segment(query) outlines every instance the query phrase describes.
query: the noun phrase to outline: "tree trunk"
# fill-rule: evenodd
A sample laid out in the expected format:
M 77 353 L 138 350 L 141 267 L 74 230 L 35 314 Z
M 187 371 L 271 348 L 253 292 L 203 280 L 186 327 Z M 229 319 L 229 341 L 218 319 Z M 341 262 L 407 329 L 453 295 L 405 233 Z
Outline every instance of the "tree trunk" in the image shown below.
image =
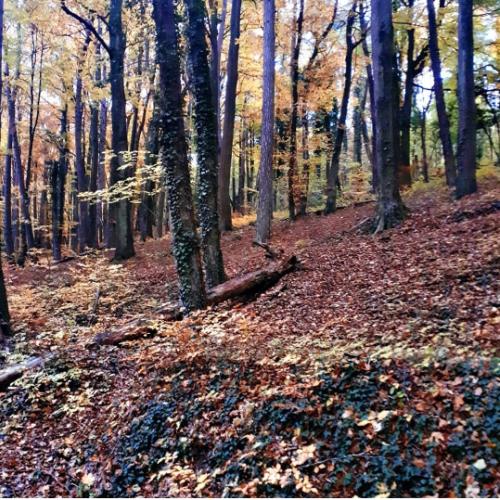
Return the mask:
M 62 257 L 61 253 L 62 231 L 64 216 L 64 192 L 67 169 L 68 146 L 67 145 L 67 105 L 61 111 L 61 123 L 59 160 L 52 163 L 50 171 L 50 180 L 52 195 L 52 254 L 55 262 L 60 262 Z
M 180 65 L 173 0 L 153 0 L 153 12 L 157 36 L 157 60 L 159 68 L 159 121 L 162 132 L 160 138 L 160 151 L 161 159 L 166 176 L 172 239 L 172 248 L 178 276 L 180 300 L 183 307 L 188 311 L 205 307 L 206 299 L 199 244 L 195 221 L 183 118 Z
M 326 214 L 333 213 L 336 209 L 338 176 L 339 172 L 340 156 L 345 134 L 346 122 L 352 77 L 352 58 L 355 47 L 353 36 L 353 28 L 356 15 L 356 10 L 357 2 L 355 1 L 352 5 L 348 15 L 346 26 L 346 42 L 345 73 L 344 86 L 339 117 L 335 134 L 335 138 L 330 168 L 328 169 L 327 188 L 327 199 L 325 209 Z
M 83 116 L 84 108 L 82 100 L 82 91 L 83 84 L 81 75 L 83 62 L 82 60 L 87 50 L 88 45 L 91 37 L 87 36 L 84 45 L 82 53 L 79 58 L 76 78 L 74 131 L 75 149 L 75 167 L 77 183 L 77 193 L 82 193 L 88 191 L 88 178 L 85 169 L 85 162 L 82 143 L 83 143 Z M 77 229 L 78 241 L 77 250 L 79 253 L 83 252 L 87 244 L 89 232 L 88 209 L 88 202 L 77 198 L 76 202 L 76 206 L 78 213 L 78 224 Z
M 375 121 L 377 127 L 376 136 L 376 147 L 374 153 L 378 176 L 378 201 L 376 227 L 377 232 L 398 224 L 404 216 L 405 210 L 400 197 L 396 174 L 398 162 L 397 150 L 399 141 L 398 126 L 398 105 L 395 98 L 396 91 L 394 74 L 395 70 L 394 43 L 392 20 L 392 7 L 391 0 L 381 0 L 373 5 L 371 33 L 372 41 L 372 59 L 374 83 Z
M 126 100 L 124 86 L 124 61 L 126 44 L 122 23 L 122 6 L 123 0 L 110 0 L 110 13 L 108 26 L 109 32 L 110 74 L 112 109 L 111 108 L 112 131 L 111 147 L 113 154 L 110 163 L 110 185 L 113 186 L 120 182 L 126 183 L 131 174 L 130 167 L 124 168 L 125 162 L 124 154 L 128 149 L 126 118 Z M 134 249 L 131 219 L 131 207 L 128 197 L 121 197 L 120 201 L 116 201 L 110 205 L 114 228 L 115 260 L 122 260 L 132 257 L 135 253 Z
M 188 17 L 187 35 L 189 48 L 188 52 L 192 77 L 191 81 L 194 100 L 195 125 L 197 138 L 199 178 L 198 203 L 198 213 L 201 229 L 201 242 L 206 284 L 210 289 L 226 280 L 220 241 L 219 221 L 217 206 L 217 183 L 218 177 L 216 113 L 213 100 L 207 49 L 204 30 L 204 0 L 185 0 Z
M 238 77 L 240 24 L 241 14 L 241 6 L 242 0 L 232 0 L 232 5 L 230 25 L 230 38 L 227 65 L 227 74 L 223 129 L 220 158 L 220 166 L 218 176 L 219 185 L 218 188 L 218 198 L 219 222 L 221 230 L 232 230 L 231 209 L 231 201 L 229 196 L 232 158 L 232 152 L 234 133 L 234 128 L 236 105 L 236 92 Z
M 275 111 L 274 106 L 275 82 L 275 0 L 264 0 L 264 8 L 263 87 L 262 114 L 261 149 L 259 171 L 259 194 L 257 211 L 256 234 L 256 240 L 261 243 L 267 243 L 271 236 L 271 223 L 273 211 L 273 160 Z
M 302 157 L 303 161 L 302 170 L 302 175 L 300 189 L 300 195 L 299 216 L 305 216 L 307 212 L 307 207 L 309 188 L 310 176 L 309 153 L 309 120 L 305 103 L 304 101 L 302 116 L 302 151 L 303 149 Z
M 11 255 L 13 251 L 11 226 L 11 217 L 10 207 L 11 199 L 10 193 L 11 189 L 11 156 L 10 152 L 12 145 L 10 134 L 7 142 L 9 142 L 7 154 L 5 158 L 4 189 L 5 202 L 4 209 L 4 238 L 7 255 Z M 5 342 L 5 338 L 10 332 L 10 318 L 8 306 L 7 296 L 3 274 L 2 266 L 0 260 L 0 346 Z M 3 34 L 4 6 L 4 0 L 0 0 L 0 110 L 1 108 L 1 98 L 3 89 L 2 70 Z M 9 206 L 7 206 L 7 201 L 6 190 L 8 182 L 8 200 Z M 9 243 L 10 253 L 7 247 L 7 239 L 10 239 Z M 5 237 L 7 229 L 9 231 L 7 238 Z M 7 176 L 7 167 L 9 171 Z
M 368 90 L 370 98 L 370 115 L 372 128 L 371 145 L 371 150 L 372 152 L 370 161 L 372 169 L 372 187 L 373 191 L 376 191 L 378 182 L 377 177 L 377 172 L 373 154 L 375 150 L 376 138 L 375 107 L 373 73 L 370 56 L 368 48 L 367 37 L 368 27 L 366 21 L 363 1 L 360 1 L 360 7 L 359 11 L 360 19 L 360 27 L 363 34 L 365 34 L 362 43 L 363 54 L 367 58 L 368 62 L 366 66 L 367 82 Z M 366 134 L 364 131 L 364 136 L 367 137 L 368 135 L 366 130 Z
M 296 215 L 296 187 L 297 167 L 297 134 L 298 112 L 298 104 L 299 96 L 298 91 L 299 69 L 299 60 L 302 41 L 304 10 L 304 0 L 299 0 L 299 11 L 292 40 L 292 54 L 290 66 L 291 92 L 290 136 L 289 153 L 288 188 L 288 203 L 289 217 L 293 220 Z
M 444 96 L 443 84 L 441 74 L 441 62 L 438 41 L 438 32 L 434 4 L 434 0 L 427 0 L 428 19 L 429 27 L 429 49 L 434 80 L 434 91 L 436 102 L 436 109 L 438 117 L 439 127 L 439 133 L 443 151 L 447 184 L 451 187 L 455 185 L 456 173 L 455 161 L 451 139 L 449 119 L 446 110 L 446 106 Z
M 459 116 L 458 133 L 456 195 L 458 199 L 477 191 L 476 172 L 476 111 L 474 87 L 474 69 L 473 65 L 474 51 L 473 28 L 473 5 L 472 0 L 459 0 L 458 41 L 458 104 Z
M 8 134 L 7 150 L 5 156 L 5 158 L 3 192 L 4 198 L 4 236 L 5 252 L 9 260 L 14 258 L 14 245 L 12 227 L 12 143 L 13 145 L 12 136 L 9 131 Z M 9 124 L 8 131 L 11 128 Z

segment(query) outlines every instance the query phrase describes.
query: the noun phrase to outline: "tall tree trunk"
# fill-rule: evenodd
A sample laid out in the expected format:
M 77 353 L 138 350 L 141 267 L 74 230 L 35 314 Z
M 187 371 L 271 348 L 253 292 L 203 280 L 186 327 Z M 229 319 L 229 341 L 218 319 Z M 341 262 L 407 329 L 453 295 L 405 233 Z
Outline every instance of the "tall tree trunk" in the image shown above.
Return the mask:
M 352 58 L 354 50 L 356 46 L 353 39 L 353 29 L 356 16 L 356 10 L 357 2 L 355 1 L 352 5 L 348 15 L 346 26 L 346 42 L 345 73 L 344 86 L 339 117 L 335 134 L 335 138 L 330 168 L 328 169 L 327 188 L 327 199 L 325 209 L 326 214 L 332 213 L 336 210 L 337 192 L 337 188 L 341 150 L 345 136 L 346 121 L 350 92 L 352 81 Z
M 292 40 L 292 54 L 290 66 L 291 92 L 290 134 L 289 153 L 288 186 L 288 203 L 289 217 L 293 220 L 296 215 L 296 200 L 297 155 L 297 134 L 298 112 L 298 105 L 299 95 L 298 91 L 299 69 L 299 62 L 302 40 L 304 12 L 304 0 L 299 0 L 299 9 Z
M 309 188 L 310 176 L 309 153 L 309 120 L 307 112 L 306 103 L 303 103 L 302 120 L 302 160 L 303 158 L 302 175 L 300 189 L 300 196 L 299 215 L 305 216 L 307 212 L 307 207 Z
M 109 21 L 108 25 L 109 33 L 110 74 L 112 107 L 111 111 L 112 129 L 111 147 L 113 154 L 110 163 L 110 185 L 113 186 L 119 182 L 126 183 L 131 174 L 130 167 L 124 168 L 125 162 L 124 154 L 128 149 L 126 118 L 126 100 L 124 86 L 124 61 L 126 44 L 122 23 L 122 6 L 123 0 L 111 0 Z M 110 207 L 115 226 L 114 227 L 115 260 L 127 259 L 135 254 L 133 243 L 133 239 L 131 219 L 131 205 L 129 199 L 125 197 L 113 203 Z
M 65 193 L 64 191 L 67 171 L 68 153 L 68 136 L 67 116 L 68 112 L 66 103 L 61 111 L 60 135 L 59 154 L 59 160 L 52 163 L 50 171 L 50 180 L 52 195 L 52 253 L 54 261 L 59 262 L 62 257 L 61 253 L 62 233 L 64 218 L 64 205 Z
M 459 198 L 477 191 L 476 172 L 476 111 L 474 87 L 474 69 L 473 65 L 474 51 L 473 28 L 473 0 L 459 0 L 458 37 L 458 104 L 459 116 L 458 133 L 457 162 L 456 197 Z
M 236 92 L 238 77 L 239 47 L 241 9 L 242 0 L 232 0 L 232 5 L 230 25 L 230 38 L 227 65 L 227 76 L 224 115 L 222 140 L 221 144 L 220 165 L 218 176 L 219 183 L 218 190 L 218 198 L 219 222 L 221 230 L 232 230 L 230 190 L 230 182 L 232 158 L 232 152 L 234 133 L 234 128 L 236 105 Z
M 218 177 L 216 113 L 213 100 L 207 49 L 204 30 L 204 0 L 186 0 L 188 19 L 187 33 L 192 79 L 194 102 L 195 123 L 197 139 L 199 178 L 198 203 L 198 212 L 201 229 L 201 242 L 206 282 L 207 286 L 211 288 L 225 281 L 223 258 L 220 242 L 219 220 L 217 206 L 217 185 Z
M 271 223 L 273 211 L 273 160 L 275 112 L 274 107 L 275 81 L 275 0 L 264 0 L 264 27 L 263 82 L 262 121 L 260 165 L 259 166 L 259 192 L 256 227 L 256 241 L 266 243 L 271 238 Z
M 140 236 L 142 241 L 146 241 L 148 237 L 153 238 L 153 227 L 155 211 L 155 196 L 153 195 L 154 185 L 149 169 L 156 164 L 158 157 L 159 132 L 158 113 L 158 98 L 155 94 L 153 105 L 153 113 L 149 123 L 146 142 L 146 153 L 145 162 L 147 178 L 145 182 L 138 214 Z
M 374 153 L 378 176 L 378 195 L 376 232 L 398 224 L 405 215 L 405 209 L 400 197 L 396 174 L 398 162 L 397 150 L 399 141 L 398 126 L 398 105 L 395 98 L 396 91 L 394 74 L 395 70 L 394 38 L 392 20 L 392 7 L 391 0 L 380 0 L 372 6 L 372 24 L 371 28 L 372 48 L 372 59 L 374 83 L 375 121 L 377 127 L 376 136 L 376 147 Z
M 353 155 L 354 161 L 361 166 L 362 162 L 362 109 L 364 96 L 366 95 L 359 82 L 354 89 L 354 96 L 356 97 L 357 101 L 353 111 L 353 127 L 354 131 L 353 138 Z
M 157 60 L 159 68 L 159 119 L 162 132 L 160 138 L 160 151 L 161 159 L 166 176 L 172 239 L 172 248 L 178 276 L 180 300 L 184 308 L 188 311 L 205 307 L 206 297 L 199 245 L 195 221 L 185 134 L 183 118 L 180 65 L 174 7 L 173 0 L 153 0 L 153 15 L 156 27 L 157 39 Z
M 362 47 L 364 56 L 367 58 L 368 62 L 366 66 L 367 81 L 367 85 L 370 98 L 370 115 L 372 128 L 371 145 L 371 149 L 372 153 L 370 161 L 372 169 L 372 188 L 375 192 L 378 183 L 377 176 L 377 172 L 373 154 L 375 150 L 376 136 L 375 111 L 374 90 L 373 73 L 367 39 L 368 27 L 365 16 L 364 4 L 362 0 L 361 0 L 359 9 L 360 23 L 360 27 L 363 34 Z M 364 131 L 364 136 L 367 137 L 368 135 L 366 130 L 366 134 Z M 366 122 L 364 126 L 366 128 Z M 366 143 L 366 137 L 365 139 L 365 145 Z
M 19 140 L 17 131 L 16 114 L 16 89 L 12 89 L 10 83 L 6 87 L 6 92 L 8 108 L 9 122 L 9 133 L 12 138 L 12 146 L 14 170 L 14 174 L 15 180 L 18 186 L 19 194 L 19 201 L 21 208 L 22 219 L 21 224 L 21 238 L 26 244 L 28 250 L 34 246 L 34 241 L 30 214 L 29 209 L 29 200 L 26 192 Z M 8 66 L 6 66 L 6 76 L 9 76 Z
M 82 70 L 83 59 L 91 39 L 88 33 L 84 44 L 83 49 L 78 62 L 75 90 L 75 108 L 74 129 L 75 151 L 75 166 L 77 185 L 77 193 L 82 193 L 88 191 L 88 177 L 85 170 L 85 162 L 83 148 L 83 118 L 84 108 L 82 98 L 83 83 L 81 74 Z M 89 238 L 88 202 L 77 198 L 76 203 L 76 207 L 78 214 L 78 224 L 77 228 L 78 242 L 78 246 L 77 251 L 81 253 L 85 248 Z
M 428 19 L 429 27 L 429 49 L 434 80 L 434 91 L 436 102 L 436 109 L 438 117 L 440 138 L 442 145 L 447 183 L 450 187 L 455 185 L 456 173 L 456 169 L 451 137 L 449 120 L 446 109 L 441 71 L 441 62 L 438 41 L 438 33 L 434 3 L 434 0 L 427 0 Z
M 413 93 L 415 72 L 414 63 L 415 41 L 415 31 L 412 26 L 407 32 L 407 53 L 405 85 L 405 90 L 402 107 L 400 113 L 400 160 L 398 172 L 398 182 L 401 187 L 406 187 L 411 186 L 410 153 L 410 139 L 411 111 L 413 99 Z M 413 10 L 414 0 L 408 0 L 408 8 Z
M 8 134 L 7 150 L 5 156 L 5 158 L 3 192 L 4 198 L 4 223 L 3 227 L 4 231 L 4 236 L 5 252 L 9 260 L 13 259 L 14 251 L 14 246 L 12 226 L 12 147 L 13 143 L 12 136 L 9 131 Z M 11 128 L 9 124 L 8 131 Z

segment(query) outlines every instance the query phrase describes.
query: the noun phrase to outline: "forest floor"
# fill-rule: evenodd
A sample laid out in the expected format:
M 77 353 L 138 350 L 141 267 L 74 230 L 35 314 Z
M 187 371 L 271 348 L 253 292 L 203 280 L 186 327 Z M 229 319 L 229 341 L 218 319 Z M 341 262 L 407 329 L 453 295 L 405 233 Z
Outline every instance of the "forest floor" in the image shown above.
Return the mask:
M 412 214 L 400 227 L 372 237 L 353 229 L 373 212 L 373 204 L 343 209 L 330 216 L 310 215 L 295 222 L 276 221 L 272 245 L 299 256 L 300 267 L 266 292 L 239 302 L 227 302 L 174 323 L 155 317 L 154 308 L 177 295 L 168 238 L 136 244 L 137 256 L 122 264 L 110 264 L 108 252 L 98 252 L 54 266 L 44 254 L 23 270 L 5 269 L 16 334 L 10 351 L 0 363 L 11 364 L 32 355 L 50 352 L 54 355 L 42 368 L 21 378 L 0 395 L 0 496 L 294 496 L 500 496 L 499 471 L 500 391 L 498 373 L 500 189 L 498 178 L 482 179 L 479 193 L 455 202 L 443 188 L 414 191 L 405 198 Z M 228 276 L 256 269 L 265 263 L 264 251 L 251 245 L 255 228 L 248 226 L 224 235 L 223 246 Z M 143 314 L 152 316 L 148 336 L 116 346 L 88 347 L 93 336 Z M 99 299 L 95 321 L 88 321 L 98 291 Z

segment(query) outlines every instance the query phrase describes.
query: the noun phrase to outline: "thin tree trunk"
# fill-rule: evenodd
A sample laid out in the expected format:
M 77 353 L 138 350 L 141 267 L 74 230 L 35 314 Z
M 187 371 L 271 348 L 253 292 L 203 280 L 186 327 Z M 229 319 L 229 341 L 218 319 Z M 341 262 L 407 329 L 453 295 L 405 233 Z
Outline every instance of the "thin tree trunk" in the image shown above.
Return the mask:
M 436 102 L 436 109 L 438 117 L 440 139 L 442 144 L 447 184 L 451 187 L 455 185 L 456 173 L 455 161 L 451 139 L 449 119 L 446 110 L 441 72 L 441 62 L 438 41 L 438 33 L 434 3 L 434 0 L 427 0 L 428 19 L 429 27 L 429 49 L 434 80 L 434 91 Z
M 304 0 L 299 0 L 299 11 L 292 40 L 292 54 L 290 66 L 291 92 L 290 136 L 289 153 L 288 186 L 288 203 L 289 217 L 293 220 L 296 215 L 296 204 L 295 200 L 296 196 L 297 159 L 297 134 L 298 112 L 298 102 L 299 98 L 298 91 L 299 69 L 299 62 L 302 40 L 304 9 Z
M 12 226 L 12 147 L 13 143 L 12 139 L 12 135 L 8 132 L 7 150 L 5 156 L 5 158 L 3 192 L 4 198 L 4 236 L 5 252 L 9 260 L 13 259 L 14 253 L 14 246 Z M 9 131 L 11 128 L 9 123 Z
M 356 46 L 353 39 L 353 30 L 356 12 L 357 1 L 355 1 L 352 5 L 348 15 L 346 26 L 346 42 L 345 73 L 344 86 L 339 117 L 335 134 L 335 138 L 330 168 L 328 169 L 327 188 L 327 199 L 325 209 L 326 214 L 333 213 L 336 209 L 338 176 L 339 172 L 340 156 L 345 135 L 346 122 L 350 91 L 352 80 L 352 58 L 354 50 Z
M 242 0 L 232 0 L 232 5 L 230 25 L 230 38 L 228 56 L 226 89 L 222 140 L 221 144 L 220 163 L 218 178 L 219 182 L 218 191 L 218 200 L 219 218 L 220 230 L 232 230 L 231 209 L 231 201 L 229 196 L 232 158 L 232 152 L 234 133 L 234 127 L 236 107 L 236 92 L 238 77 L 240 24 L 241 14 L 241 6 Z

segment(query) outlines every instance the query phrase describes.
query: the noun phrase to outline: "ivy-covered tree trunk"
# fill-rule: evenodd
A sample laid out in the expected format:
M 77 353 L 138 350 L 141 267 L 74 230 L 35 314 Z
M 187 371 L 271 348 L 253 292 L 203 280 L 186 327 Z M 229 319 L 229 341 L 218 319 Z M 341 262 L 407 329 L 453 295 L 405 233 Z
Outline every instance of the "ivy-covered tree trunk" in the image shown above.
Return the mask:
M 113 152 L 110 163 L 110 185 L 114 186 L 118 183 L 126 183 L 131 174 L 130 167 L 125 168 L 125 159 L 124 155 L 128 149 L 126 113 L 126 100 L 124 86 L 124 62 L 126 43 L 122 23 L 122 6 L 123 0 L 110 0 L 110 13 L 108 26 L 109 37 L 110 72 L 109 77 L 111 85 L 111 115 L 112 131 L 111 148 Z M 114 260 L 120 260 L 130 258 L 135 254 L 133 243 L 131 216 L 131 205 L 128 197 L 120 196 L 120 200 L 115 202 L 110 206 L 111 215 L 114 220 L 114 239 L 115 251 Z
M 231 212 L 230 187 L 232 153 L 234 134 L 234 126 L 236 110 L 236 90 L 238 78 L 239 47 L 241 7 L 242 0 L 232 0 L 232 6 L 230 24 L 230 37 L 227 64 L 227 75 L 224 114 L 222 137 L 221 141 L 220 164 L 218 176 L 219 183 L 218 190 L 218 198 L 219 222 L 221 230 L 232 230 Z
M 330 168 L 328 169 L 327 184 L 327 197 L 325 209 L 326 214 L 332 213 L 336 210 L 338 177 L 339 173 L 340 156 L 345 136 L 345 130 L 349 99 L 352 80 L 352 58 L 355 47 L 353 36 L 353 32 L 354 22 L 356 18 L 356 10 L 357 2 L 355 1 L 351 7 L 348 16 L 346 27 L 346 42 L 345 73 L 344 86 L 339 117 L 335 133 L 335 138 Z
M 217 203 L 218 175 L 217 142 L 217 130 L 216 115 L 210 78 L 210 70 L 204 30 L 204 0 L 185 0 L 188 18 L 187 31 L 189 60 L 191 67 L 191 82 L 194 100 L 194 116 L 197 140 L 199 178 L 198 195 L 198 210 L 201 229 L 201 241 L 206 282 L 210 289 L 226 280 L 220 241 L 219 220 Z
M 474 55 L 473 24 L 473 7 L 472 0 L 459 0 L 458 35 L 458 108 L 459 114 L 458 133 L 457 162 L 456 197 L 460 198 L 477 191 L 476 172 L 476 114 L 473 59 Z
M 449 120 L 446 109 L 441 71 L 441 61 L 438 42 L 438 29 L 434 4 L 434 0 L 427 0 L 427 5 L 429 29 L 429 49 L 434 80 L 434 91 L 436 102 L 436 109 L 438 117 L 440 139 L 442 144 L 443 153 L 445 165 L 446 180 L 449 187 L 454 186 L 456 177 L 456 167 L 451 138 Z
M 206 296 L 201 262 L 200 249 L 196 228 L 191 187 L 183 116 L 181 86 L 180 63 L 178 49 L 177 30 L 173 0 L 153 0 L 153 15 L 156 27 L 157 45 L 157 61 L 159 69 L 159 101 L 160 155 L 162 164 L 165 171 L 168 194 L 168 202 L 171 222 L 172 248 L 178 276 L 180 300 L 183 307 L 188 311 L 204 307 L 206 303 Z
M 396 93 L 394 73 L 395 69 L 394 38 L 392 20 L 392 5 L 391 0 L 380 0 L 372 5 L 372 24 L 371 28 L 372 48 L 372 61 L 374 84 L 375 122 L 377 127 L 376 136 L 376 146 L 374 154 L 378 176 L 378 196 L 376 226 L 377 232 L 398 224 L 405 215 L 405 209 L 400 197 L 398 184 L 396 175 L 398 163 L 398 156 L 397 152 L 399 140 L 398 117 L 398 104 L 395 98 Z
M 271 234 L 271 223 L 273 211 L 273 161 L 275 113 L 274 108 L 275 82 L 275 4 L 274 0 L 264 0 L 264 20 L 263 75 L 262 123 L 261 144 L 261 150 L 259 170 L 259 192 L 256 227 L 256 241 L 263 243 L 269 242 Z
M 5 343 L 6 337 L 11 333 L 10 324 L 10 316 L 7 297 L 7 294 L 1 261 L 0 262 L 0 346 Z

